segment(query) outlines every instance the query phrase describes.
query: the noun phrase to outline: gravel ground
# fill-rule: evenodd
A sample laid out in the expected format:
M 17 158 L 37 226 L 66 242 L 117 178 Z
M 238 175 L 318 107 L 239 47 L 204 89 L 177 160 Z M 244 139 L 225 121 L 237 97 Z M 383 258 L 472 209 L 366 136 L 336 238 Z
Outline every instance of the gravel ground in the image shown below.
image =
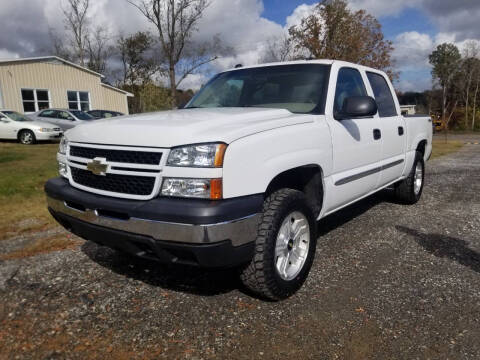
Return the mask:
M 321 221 L 317 255 L 309 278 L 298 294 L 283 302 L 271 303 L 252 298 L 242 290 L 234 271 L 210 272 L 185 268 L 168 268 L 136 261 L 86 241 L 74 249 L 43 254 L 28 258 L 0 262 L 0 358 L 43 359 L 91 359 L 176 358 L 205 359 L 214 358 L 265 359 L 285 357 L 327 359 L 479 359 L 480 353 L 480 145 L 467 145 L 456 153 L 427 163 L 426 187 L 421 201 L 415 207 L 394 204 L 388 191 L 382 192 Z

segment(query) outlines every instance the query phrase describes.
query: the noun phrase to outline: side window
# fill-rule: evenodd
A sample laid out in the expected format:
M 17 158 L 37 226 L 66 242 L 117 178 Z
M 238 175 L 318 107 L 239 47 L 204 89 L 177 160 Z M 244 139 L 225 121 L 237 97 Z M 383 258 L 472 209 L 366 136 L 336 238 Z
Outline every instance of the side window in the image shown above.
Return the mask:
M 387 82 L 383 76 L 377 73 L 367 72 L 367 76 L 373 91 L 378 107 L 379 117 L 387 117 L 394 116 L 398 115 L 396 109 L 394 101 L 389 87 Z
M 338 73 L 335 95 L 334 102 L 334 114 L 340 112 L 342 108 L 344 100 L 348 97 L 355 96 L 367 96 L 367 94 L 363 80 L 360 73 L 357 69 L 351 68 L 341 68 Z
M 73 118 L 68 112 L 64 111 L 60 111 L 59 110 L 57 118 L 58 117 L 60 119 L 65 120 L 69 120 L 73 121 L 74 120 Z
M 44 117 L 52 118 L 56 117 L 56 111 L 52 110 L 47 110 L 45 111 L 41 112 L 39 116 Z

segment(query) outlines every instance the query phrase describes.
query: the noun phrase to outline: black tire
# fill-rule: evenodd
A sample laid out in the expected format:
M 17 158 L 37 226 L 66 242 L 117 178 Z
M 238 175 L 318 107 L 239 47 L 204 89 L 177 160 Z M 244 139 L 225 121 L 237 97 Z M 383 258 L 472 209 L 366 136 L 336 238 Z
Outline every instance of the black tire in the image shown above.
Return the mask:
M 31 145 L 36 143 L 36 139 L 34 133 L 30 130 L 23 130 L 19 133 L 18 137 L 18 141 L 22 144 L 27 145 Z
M 305 196 L 302 192 L 290 189 L 281 189 L 271 194 L 264 202 L 262 216 L 258 228 L 254 255 L 251 261 L 242 271 L 240 277 L 244 285 L 250 290 L 261 297 L 275 301 L 287 298 L 295 293 L 304 283 L 308 275 L 314 259 L 316 244 L 316 224 L 312 210 L 307 204 Z M 303 264 L 296 275 L 290 280 L 286 280 L 281 277 L 276 267 L 276 259 L 275 249 L 280 228 L 289 215 L 300 213 L 308 222 L 310 238 L 306 247 L 308 249 Z M 291 251 L 290 247 L 285 251 Z
M 424 183 L 425 170 L 425 166 L 422 152 L 416 151 L 414 163 L 410 172 L 407 178 L 396 184 L 395 189 L 395 196 L 398 201 L 402 203 L 411 205 L 417 203 L 420 198 L 422 194 Z M 415 185 L 417 169 L 417 166 L 420 166 L 422 171 L 421 178 L 421 185 L 418 191 L 418 186 Z

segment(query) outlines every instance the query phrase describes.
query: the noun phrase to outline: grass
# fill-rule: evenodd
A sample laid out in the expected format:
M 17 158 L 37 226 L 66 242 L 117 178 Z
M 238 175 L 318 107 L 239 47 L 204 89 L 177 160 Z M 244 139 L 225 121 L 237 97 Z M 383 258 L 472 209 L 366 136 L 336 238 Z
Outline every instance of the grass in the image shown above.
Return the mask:
M 459 150 L 463 145 L 463 141 L 450 140 L 436 139 L 432 141 L 433 148 L 431 158 L 435 158 L 449 154 Z
M 43 186 L 47 179 L 57 176 L 56 152 L 59 144 L 40 144 L 32 146 L 27 146 L 14 143 L 0 143 L 0 215 L 0 240 L 22 233 L 48 229 L 54 227 L 55 223 L 47 211 Z

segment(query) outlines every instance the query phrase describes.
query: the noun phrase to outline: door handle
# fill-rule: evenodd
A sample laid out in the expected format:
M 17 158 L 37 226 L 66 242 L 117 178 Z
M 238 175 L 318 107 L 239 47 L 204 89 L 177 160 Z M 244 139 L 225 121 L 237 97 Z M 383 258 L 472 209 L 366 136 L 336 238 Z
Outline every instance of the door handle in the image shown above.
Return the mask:
M 401 126 L 399 126 L 398 129 L 398 135 L 401 136 L 404 134 L 404 128 Z
M 373 132 L 373 136 L 374 140 L 379 140 L 381 137 L 381 133 L 380 129 L 374 129 Z

